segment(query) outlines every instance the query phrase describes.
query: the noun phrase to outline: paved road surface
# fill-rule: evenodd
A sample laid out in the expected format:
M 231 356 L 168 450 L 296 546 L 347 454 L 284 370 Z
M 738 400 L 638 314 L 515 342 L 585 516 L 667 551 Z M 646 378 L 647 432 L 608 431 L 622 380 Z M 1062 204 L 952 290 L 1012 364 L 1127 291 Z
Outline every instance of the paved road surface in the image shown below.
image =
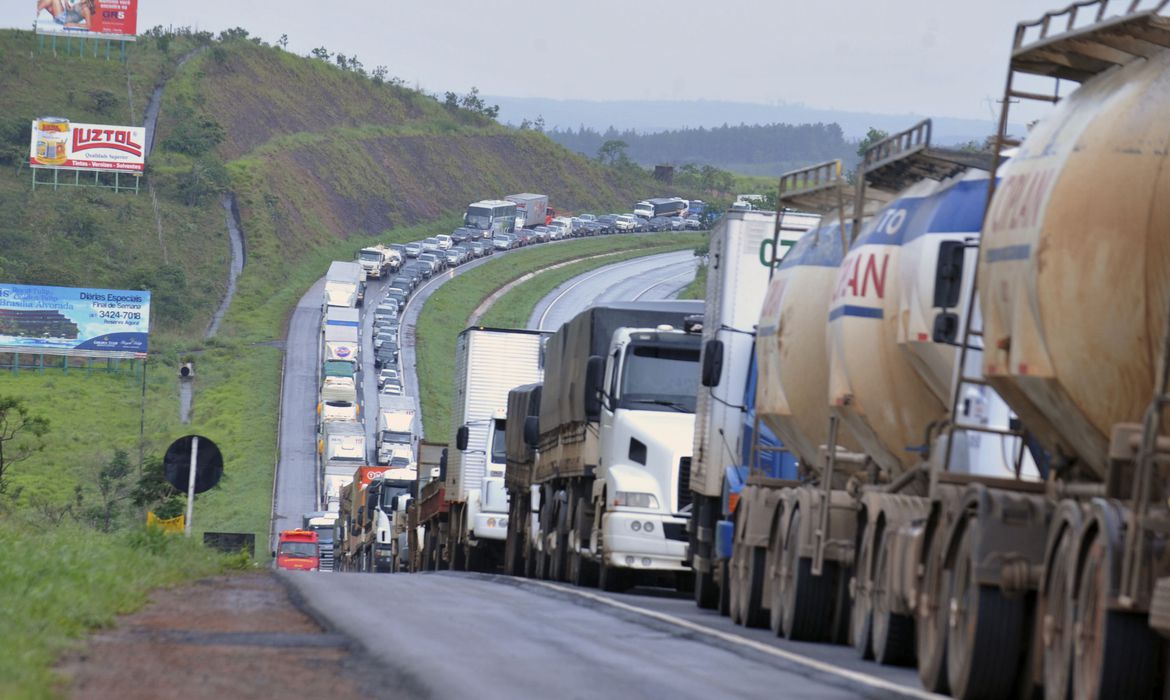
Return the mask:
M 285 345 L 280 418 L 279 459 L 275 482 L 273 532 L 300 527 L 303 513 L 317 510 L 319 482 L 315 475 L 317 382 L 319 349 L 318 338 L 320 330 L 324 282 L 323 278 L 315 283 L 298 302 L 290 320 Z
M 694 278 L 696 261 L 692 251 L 687 250 L 650 256 L 608 265 L 567 280 L 538 302 L 528 323 L 529 328 L 555 330 L 578 313 L 594 303 L 609 301 L 653 300 L 670 298 Z
M 510 578 L 444 573 L 401 575 L 287 573 L 282 576 L 306 599 L 309 608 L 335 630 L 359 641 L 368 653 L 388 666 L 395 676 L 408 676 L 405 688 L 394 688 L 393 697 L 558 698 L 817 698 L 896 697 L 901 694 L 883 682 L 862 683 L 853 678 L 782 658 L 762 649 L 723 640 L 702 631 L 607 604 L 602 596 Z

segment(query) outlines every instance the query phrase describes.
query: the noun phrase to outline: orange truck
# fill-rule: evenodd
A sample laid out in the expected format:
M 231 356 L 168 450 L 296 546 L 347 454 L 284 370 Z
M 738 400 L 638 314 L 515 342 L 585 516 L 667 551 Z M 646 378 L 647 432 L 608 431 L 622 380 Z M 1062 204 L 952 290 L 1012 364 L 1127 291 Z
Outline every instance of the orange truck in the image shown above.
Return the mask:
M 319 571 L 319 537 L 317 532 L 311 530 L 295 529 L 280 532 L 276 554 L 276 566 L 280 569 L 292 570 Z

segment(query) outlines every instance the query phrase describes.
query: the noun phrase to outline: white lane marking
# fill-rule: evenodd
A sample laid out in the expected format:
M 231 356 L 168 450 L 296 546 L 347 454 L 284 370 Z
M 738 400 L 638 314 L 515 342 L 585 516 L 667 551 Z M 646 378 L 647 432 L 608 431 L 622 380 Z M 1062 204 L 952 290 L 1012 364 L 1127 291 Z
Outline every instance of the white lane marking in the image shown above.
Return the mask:
M 645 264 L 648 258 L 657 257 L 654 255 L 641 257 L 630 261 L 606 266 L 572 283 L 549 302 L 536 324 L 537 330 L 545 330 L 544 324 L 553 307 L 566 295 L 579 286 L 603 274 L 612 272 L 615 268 L 638 264 Z M 683 251 L 673 251 L 662 255 L 676 254 Z
M 622 610 L 647 617 L 730 643 L 735 644 L 834 676 L 879 690 L 897 693 L 906 697 L 921 698 L 925 700 L 948 700 L 948 696 L 934 694 L 920 689 L 901 685 L 870 675 L 837 667 L 831 664 L 777 648 L 754 640 L 735 635 L 671 615 L 635 606 L 587 591 L 537 580 L 527 579 L 526 583 L 540 586 L 563 593 L 575 595 Z
M 647 287 L 634 296 L 633 300 L 637 301 L 644 295 L 654 289 L 670 281 L 687 275 L 691 275 L 695 274 L 695 270 L 689 270 L 684 272 L 662 279 Z

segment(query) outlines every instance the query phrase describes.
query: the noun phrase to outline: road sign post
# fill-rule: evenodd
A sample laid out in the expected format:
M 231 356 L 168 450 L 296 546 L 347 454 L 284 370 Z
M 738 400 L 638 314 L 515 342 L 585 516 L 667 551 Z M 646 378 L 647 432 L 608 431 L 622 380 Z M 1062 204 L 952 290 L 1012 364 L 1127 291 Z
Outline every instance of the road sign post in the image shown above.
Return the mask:
M 187 501 L 185 525 L 185 535 L 190 537 L 192 525 L 197 467 L 197 463 L 199 440 L 199 436 L 193 436 L 192 439 L 190 462 L 188 480 Z

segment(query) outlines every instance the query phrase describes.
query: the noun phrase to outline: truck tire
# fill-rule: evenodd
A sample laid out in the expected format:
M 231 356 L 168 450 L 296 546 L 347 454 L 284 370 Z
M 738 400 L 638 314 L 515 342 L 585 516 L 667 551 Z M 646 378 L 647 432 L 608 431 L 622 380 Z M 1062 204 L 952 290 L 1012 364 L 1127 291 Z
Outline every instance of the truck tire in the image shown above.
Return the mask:
M 708 498 L 696 498 L 696 519 L 690 523 L 691 531 L 689 537 L 690 549 L 705 561 L 707 566 L 707 571 L 700 571 L 693 561 L 694 571 L 694 596 L 696 604 L 700 609 L 714 610 L 718 607 L 719 599 L 719 590 L 715 579 L 713 553 L 712 548 L 709 543 L 699 541 L 697 532 L 699 528 L 709 528 L 713 531 L 714 527 L 711 521 L 711 505 Z
M 694 573 L 694 598 L 697 606 L 701 609 L 705 609 L 709 610 L 718 608 L 719 590 L 715 583 L 715 578 L 712 571 L 703 572 L 696 569 Z
M 728 566 L 729 577 L 725 579 L 729 594 L 729 615 L 733 624 L 743 625 L 745 613 L 743 580 L 746 576 L 745 572 L 746 566 L 744 560 L 746 555 L 744 547 L 737 541 L 733 544 L 732 553 Z
M 945 565 L 945 533 L 940 525 L 933 531 L 925 564 L 925 574 L 921 580 L 916 613 L 916 642 L 919 678 L 925 689 L 935 693 L 947 693 L 949 689 L 947 682 L 946 642 L 948 626 L 948 612 L 946 607 L 951 595 L 951 572 Z M 929 527 L 926 533 L 931 534 Z
M 836 562 L 826 562 L 821 577 L 812 576 L 812 558 L 799 556 L 800 529 L 802 525 L 802 510 L 798 508 L 794 511 L 785 540 L 785 559 L 783 582 L 786 593 L 784 603 L 783 628 L 787 639 L 798 641 L 827 641 L 831 637 L 836 587 L 833 578 L 836 573 Z
M 872 618 L 872 641 L 874 658 L 879 664 L 888 665 L 911 666 L 915 661 L 914 626 L 914 617 L 893 612 L 890 587 L 891 576 L 890 563 L 891 538 L 884 536 L 878 551 L 877 566 L 873 580 L 871 600 L 873 605 Z
M 1039 609 L 1036 619 L 1044 638 L 1043 674 L 1045 698 L 1067 698 L 1070 691 L 1073 654 L 1074 606 L 1071 599 L 1075 589 L 1072 583 L 1076 551 L 1073 527 L 1067 527 L 1063 531 L 1053 554 L 1050 571 L 1045 572 L 1045 583 L 1038 598 Z
M 873 658 L 872 635 L 873 620 L 872 579 L 872 566 L 873 558 L 872 543 L 867 522 L 863 516 L 860 521 L 857 535 L 856 564 L 853 570 L 853 591 L 851 611 L 849 640 L 860 658 L 868 660 Z
M 630 589 L 633 584 L 633 572 L 628 569 L 617 567 L 613 567 L 602 563 L 600 567 L 600 571 L 598 579 L 598 585 L 601 590 L 608 592 L 624 592 Z
M 1023 597 L 1009 598 L 997 587 L 980 584 L 976 578 L 972 539 L 975 522 L 964 528 L 953 564 L 953 587 L 948 607 L 950 614 L 947 647 L 948 682 L 953 696 L 958 700 L 974 698 L 997 698 L 1010 696 L 1015 688 L 1019 661 L 1025 649 L 1023 645 L 1025 604 Z M 1115 697 L 1137 697 L 1120 694 Z
M 1149 625 L 1149 614 L 1123 612 L 1108 609 L 1111 585 L 1111 575 L 1105 534 L 1097 533 L 1089 545 L 1082 562 L 1076 599 L 1077 637 L 1073 668 L 1073 697 L 1078 699 L 1119 698 L 1153 698 L 1159 681 L 1158 665 L 1162 658 L 1162 642 Z
M 763 596 L 766 567 L 766 549 L 757 547 L 743 547 L 746 551 L 745 562 L 745 576 L 741 585 L 741 603 L 743 607 L 741 615 L 744 627 L 757 628 L 764 628 L 768 626 L 769 618 L 769 610 L 763 606 Z

